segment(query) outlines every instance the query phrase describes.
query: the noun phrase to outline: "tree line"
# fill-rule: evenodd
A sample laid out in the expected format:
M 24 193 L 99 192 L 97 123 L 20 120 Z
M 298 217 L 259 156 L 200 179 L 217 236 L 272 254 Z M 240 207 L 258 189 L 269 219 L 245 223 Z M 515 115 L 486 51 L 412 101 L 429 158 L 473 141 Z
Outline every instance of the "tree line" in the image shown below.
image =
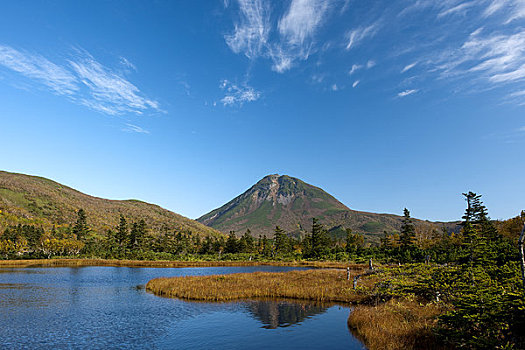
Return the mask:
M 443 229 L 424 233 L 418 231 L 411 219 L 409 210 L 405 209 L 400 232 L 384 233 L 378 245 L 366 243 L 363 235 L 349 229 L 345 230 L 346 236 L 342 238 L 332 237 L 317 219 L 313 217 L 311 230 L 301 236 L 292 236 L 277 226 L 271 238 L 264 235 L 253 237 L 249 229 L 240 236 L 232 231 L 226 236 L 202 236 L 186 230 L 163 228 L 155 230 L 150 229 L 144 220 L 132 221 L 121 214 L 116 226 L 102 233 L 91 230 L 86 213 L 83 209 L 78 210 L 75 222 L 70 225 L 55 227 L 48 231 L 36 225 L 19 225 L 7 227 L 0 236 L 0 257 L 5 259 L 22 258 L 47 258 L 61 256 L 74 256 L 98 258 L 169 260 L 176 259 L 297 259 L 330 260 L 361 262 L 370 258 L 390 263 L 427 262 L 447 263 L 468 261 L 473 264 L 487 256 L 488 251 L 497 252 L 500 262 L 510 257 L 516 258 L 515 231 L 519 229 L 519 218 L 513 219 L 497 226 L 489 217 L 480 195 L 470 192 L 464 194 L 467 205 L 460 231 L 456 233 Z

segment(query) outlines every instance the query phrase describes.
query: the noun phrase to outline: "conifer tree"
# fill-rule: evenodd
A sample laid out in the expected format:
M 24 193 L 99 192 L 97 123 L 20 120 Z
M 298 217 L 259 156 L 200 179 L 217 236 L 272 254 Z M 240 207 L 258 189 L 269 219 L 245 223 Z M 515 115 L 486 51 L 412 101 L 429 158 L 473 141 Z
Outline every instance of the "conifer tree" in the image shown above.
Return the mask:
M 261 243 L 262 247 L 261 254 L 266 257 L 270 256 L 272 252 L 272 248 L 270 243 L 266 236 L 267 235 L 263 235 Z
M 144 246 L 146 238 L 146 233 L 147 228 L 146 223 L 144 219 L 141 219 L 138 224 L 137 231 L 136 239 L 136 243 L 137 247 L 142 248 L 144 248 Z
M 312 229 L 310 239 L 310 249 L 307 253 L 307 257 L 319 258 L 326 254 L 329 248 L 330 240 L 324 228 L 318 221 L 316 218 L 312 218 Z
M 75 234 L 78 240 L 83 240 L 89 232 L 89 228 L 87 224 L 87 217 L 85 212 L 82 208 L 78 210 L 77 215 L 77 219 L 75 224 L 72 230 L 72 233 Z
M 245 249 L 241 252 L 250 253 L 255 251 L 255 241 L 253 237 L 251 236 L 251 232 L 248 228 L 247 230 L 244 234 L 241 239 L 243 242 L 243 249 Z
M 285 231 L 283 230 L 278 226 L 276 226 L 274 232 L 275 249 L 277 253 L 285 253 L 289 252 L 289 245 L 288 238 L 286 235 Z
M 225 251 L 227 253 L 237 253 L 238 251 L 238 241 L 235 235 L 235 231 L 230 231 L 230 233 L 226 242 Z
M 415 228 L 411 218 L 409 210 L 406 208 L 404 208 L 404 217 L 402 222 L 401 231 L 400 235 L 401 247 L 406 250 L 406 249 L 413 248 L 415 244 Z
M 119 224 L 117 227 L 117 230 L 115 234 L 115 239 L 118 246 L 121 247 L 125 246 L 125 244 L 128 238 L 128 227 L 127 222 L 124 216 L 121 213 L 120 217 Z
M 127 241 L 127 245 L 129 250 L 132 251 L 137 247 L 138 227 L 138 223 L 134 222 L 131 227 L 130 233 Z

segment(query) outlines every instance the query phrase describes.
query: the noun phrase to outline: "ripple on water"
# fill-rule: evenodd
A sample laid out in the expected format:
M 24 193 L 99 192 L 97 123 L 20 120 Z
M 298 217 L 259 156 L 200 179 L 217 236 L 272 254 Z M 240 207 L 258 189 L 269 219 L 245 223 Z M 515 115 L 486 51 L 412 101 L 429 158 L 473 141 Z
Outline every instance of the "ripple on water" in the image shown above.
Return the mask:
M 270 266 L 246 267 L 174 268 L 91 267 L 31 268 L 0 269 L 0 348 L 32 349 L 39 348 L 89 348 L 112 349 L 131 348 L 186 349 L 201 348 L 230 349 L 241 348 L 245 349 L 272 348 L 278 344 L 282 349 L 349 348 L 361 349 L 363 345 L 351 335 L 346 326 L 349 309 L 344 307 L 270 300 L 244 301 L 229 303 L 197 303 L 158 297 L 146 292 L 143 287 L 151 278 L 166 276 L 202 275 L 262 271 L 287 271 L 295 268 Z

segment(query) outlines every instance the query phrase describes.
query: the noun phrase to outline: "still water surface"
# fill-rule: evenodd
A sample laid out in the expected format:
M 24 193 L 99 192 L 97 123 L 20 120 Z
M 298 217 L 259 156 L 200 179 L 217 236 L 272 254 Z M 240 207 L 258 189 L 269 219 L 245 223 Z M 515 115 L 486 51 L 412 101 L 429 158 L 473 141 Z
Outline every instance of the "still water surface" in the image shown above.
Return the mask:
M 345 323 L 350 311 L 345 307 L 283 301 L 246 301 L 230 303 L 197 303 L 159 297 L 146 292 L 143 286 L 152 278 L 166 276 L 202 275 L 262 271 L 285 271 L 298 268 L 267 266 L 249 267 L 165 268 L 92 267 L 62 268 L 0 268 L 0 349 L 76 349 L 80 348 L 111 349 L 229 349 L 363 349 L 362 344 L 351 335 Z

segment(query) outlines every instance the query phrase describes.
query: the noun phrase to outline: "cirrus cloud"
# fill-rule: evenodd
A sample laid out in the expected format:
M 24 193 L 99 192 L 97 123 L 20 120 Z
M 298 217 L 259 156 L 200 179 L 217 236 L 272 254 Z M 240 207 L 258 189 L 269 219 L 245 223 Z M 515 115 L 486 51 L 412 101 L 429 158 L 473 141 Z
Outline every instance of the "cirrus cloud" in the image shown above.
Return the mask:
M 111 69 L 103 65 L 85 50 L 75 49 L 68 61 L 61 64 L 53 62 L 44 56 L 17 49 L 6 45 L 0 45 L 0 65 L 27 78 L 30 83 L 46 87 L 55 94 L 66 96 L 70 100 L 102 113 L 112 115 L 120 115 L 128 113 L 137 114 L 142 114 L 146 111 L 160 111 L 158 101 L 145 97 L 138 87 Z M 126 59 L 120 56 L 120 62 L 130 68 L 137 69 Z

